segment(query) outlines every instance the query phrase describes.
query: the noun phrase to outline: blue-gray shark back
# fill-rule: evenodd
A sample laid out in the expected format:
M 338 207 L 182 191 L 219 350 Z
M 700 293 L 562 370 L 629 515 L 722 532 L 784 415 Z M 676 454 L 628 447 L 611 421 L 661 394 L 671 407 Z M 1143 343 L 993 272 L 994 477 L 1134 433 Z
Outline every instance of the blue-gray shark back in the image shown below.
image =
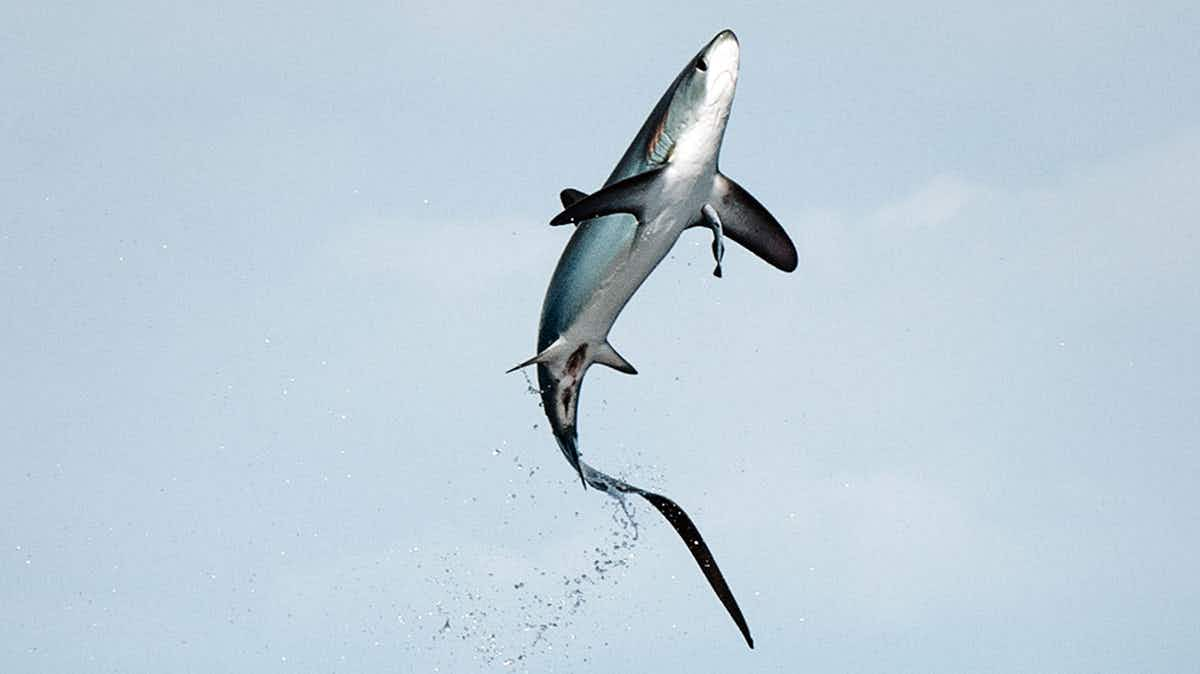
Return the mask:
M 635 492 L 656 507 L 680 534 L 751 648 L 754 644 L 739 607 L 695 525 L 677 504 L 665 497 L 612 478 L 580 461 L 577 415 L 582 380 L 591 364 L 599 363 L 631 375 L 637 372 L 607 341 L 611 327 L 631 297 L 667 254 L 685 229 L 700 226 L 713 230 L 714 275 L 720 276 L 726 236 L 779 269 L 791 272 L 798 262 L 795 247 L 776 219 L 752 196 L 718 170 L 719 153 L 736 86 L 740 47 L 733 32 L 726 30 L 714 37 L 682 70 L 659 101 L 601 189 L 590 195 L 569 188 L 560 194 L 565 210 L 551 221 L 552 226 L 573 223 L 577 225 L 556 266 L 543 303 L 535 356 L 512 369 L 536 363 L 540 395 L 557 444 L 584 484 L 617 496 Z

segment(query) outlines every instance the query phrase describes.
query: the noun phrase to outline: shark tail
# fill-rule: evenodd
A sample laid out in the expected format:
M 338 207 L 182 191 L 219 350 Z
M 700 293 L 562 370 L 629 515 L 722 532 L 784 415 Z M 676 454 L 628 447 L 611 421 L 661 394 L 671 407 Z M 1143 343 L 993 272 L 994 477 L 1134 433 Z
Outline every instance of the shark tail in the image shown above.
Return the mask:
M 570 432 L 560 433 L 555 431 L 554 436 L 561 451 L 572 467 L 576 470 L 578 475 L 585 490 L 589 484 L 584 471 L 585 464 L 582 461 L 578 449 L 577 438 L 572 428 Z M 589 466 L 587 470 L 592 470 Z
M 584 482 L 596 489 L 606 493 L 623 502 L 624 494 L 631 493 L 639 495 L 656 508 L 671 525 L 687 546 L 713 590 L 733 620 L 751 649 L 754 645 L 750 630 L 737 602 L 716 561 L 693 521 L 680 506 L 668 497 L 636 487 L 602 472 L 580 460 L 577 467 Z

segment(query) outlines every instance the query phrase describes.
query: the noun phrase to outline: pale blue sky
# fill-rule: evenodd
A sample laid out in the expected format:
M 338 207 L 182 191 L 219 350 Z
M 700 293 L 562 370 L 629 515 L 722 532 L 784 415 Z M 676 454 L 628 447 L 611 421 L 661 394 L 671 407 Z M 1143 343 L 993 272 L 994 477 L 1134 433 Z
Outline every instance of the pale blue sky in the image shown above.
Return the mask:
M 310 7 L 230 3 L 183 10 L 131 3 L 89 8 L 33 2 L 0 10 L 0 310 L 5 315 L 0 424 L 0 671 L 103 671 L 645 671 L 1176 672 L 1195 668 L 1200 558 L 1200 355 L 1200 12 L 1193 3 L 1117 3 L 761 5 L 608 3 L 425 6 L 406 2 Z M 707 236 L 690 232 L 627 308 L 611 340 L 642 372 L 635 378 L 594 370 L 582 399 L 581 444 L 589 462 L 675 497 L 700 525 L 739 598 L 758 645 L 749 652 L 672 531 L 643 507 L 636 540 L 603 496 L 579 490 L 521 376 L 500 373 L 531 354 L 542 293 L 568 232 L 547 227 L 560 187 L 599 185 L 680 66 L 723 27 L 739 33 L 743 67 L 721 165 L 782 220 L 800 248 L 800 269 L 786 276 L 733 247 L 722 280 L 712 278 Z

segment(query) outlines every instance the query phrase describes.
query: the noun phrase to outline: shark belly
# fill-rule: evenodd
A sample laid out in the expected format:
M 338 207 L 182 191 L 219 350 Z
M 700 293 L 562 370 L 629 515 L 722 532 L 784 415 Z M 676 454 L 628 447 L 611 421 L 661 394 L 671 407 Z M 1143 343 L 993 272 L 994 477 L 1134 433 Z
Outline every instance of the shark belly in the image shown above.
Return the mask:
M 577 471 L 581 471 L 577 434 L 577 415 L 583 379 L 590 365 L 611 349 L 607 339 L 613 323 L 636 291 L 673 246 L 685 227 L 667 213 L 661 215 L 639 226 L 631 216 L 605 216 L 582 224 L 564 252 L 547 293 L 539 334 L 539 351 L 555 344 L 554 356 L 538 363 L 537 373 L 543 405 L 562 453 Z
M 592 300 L 586 304 L 568 334 L 578 331 L 579 336 L 605 341 L 612 326 L 631 298 L 674 246 L 684 228 L 664 215 L 638 227 L 633 244 L 625 256 L 616 260 L 609 278 L 593 295 Z
M 552 283 L 544 306 L 538 348 L 542 349 L 561 337 L 573 343 L 603 343 L 607 338 L 612 326 L 630 299 L 676 243 L 686 224 L 666 213 L 650 221 L 637 226 L 628 216 L 605 216 L 583 226 L 599 228 L 606 227 L 617 231 L 607 233 L 613 246 L 580 246 L 580 252 L 593 255 L 584 263 L 574 262 L 575 266 L 560 278 L 557 272 L 554 280 L 562 283 Z M 564 253 L 563 261 L 571 263 L 569 253 Z M 611 222 L 615 219 L 624 219 L 628 222 Z
M 607 328 L 597 334 L 584 326 L 595 328 L 595 305 L 613 284 L 616 275 L 635 244 L 637 229 L 636 219 L 627 215 L 613 215 L 594 219 L 579 226 L 564 251 L 553 274 L 542 308 L 537 347 L 539 353 L 561 337 L 586 342 L 596 338 L 602 340 L 607 334 Z

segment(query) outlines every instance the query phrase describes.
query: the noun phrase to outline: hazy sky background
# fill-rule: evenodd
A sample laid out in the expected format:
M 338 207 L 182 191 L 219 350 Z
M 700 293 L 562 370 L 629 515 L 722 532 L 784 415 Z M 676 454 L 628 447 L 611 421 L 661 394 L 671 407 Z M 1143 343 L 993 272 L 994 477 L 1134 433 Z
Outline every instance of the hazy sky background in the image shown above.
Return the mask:
M 1189 671 L 1200 661 L 1200 413 L 1200 8 L 1194 3 L 857 4 L 595 3 L 270 5 L 208 2 L 204 9 L 121 3 L 90 6 L 26 2 L 0 8 L 0 363 L 0 670 L 8 672 L 828 671 L 999 672 Z M 606 497 L 580 490 L 522 376 L 501 372 L 532 354 L 541 298 L 568 231 L 547 227 L 560 187 L 596 188 L 680 67 L 723 27 L 739 33 L 743 66 L 721 166 L 769 207 L 798 243 L 800 268 L 786 276 L 731 246 L 722 280 L 712 278 L 708 234 L 690 231 L 625 311 L 611 339 L 641 375 L 592 370 L 583 398 L 580 441 L 589 462 L 676 498 L 700 525 L 740 600 L 758 645 L 749 652 L 670 527 L 639 505 L 637 538 Z

